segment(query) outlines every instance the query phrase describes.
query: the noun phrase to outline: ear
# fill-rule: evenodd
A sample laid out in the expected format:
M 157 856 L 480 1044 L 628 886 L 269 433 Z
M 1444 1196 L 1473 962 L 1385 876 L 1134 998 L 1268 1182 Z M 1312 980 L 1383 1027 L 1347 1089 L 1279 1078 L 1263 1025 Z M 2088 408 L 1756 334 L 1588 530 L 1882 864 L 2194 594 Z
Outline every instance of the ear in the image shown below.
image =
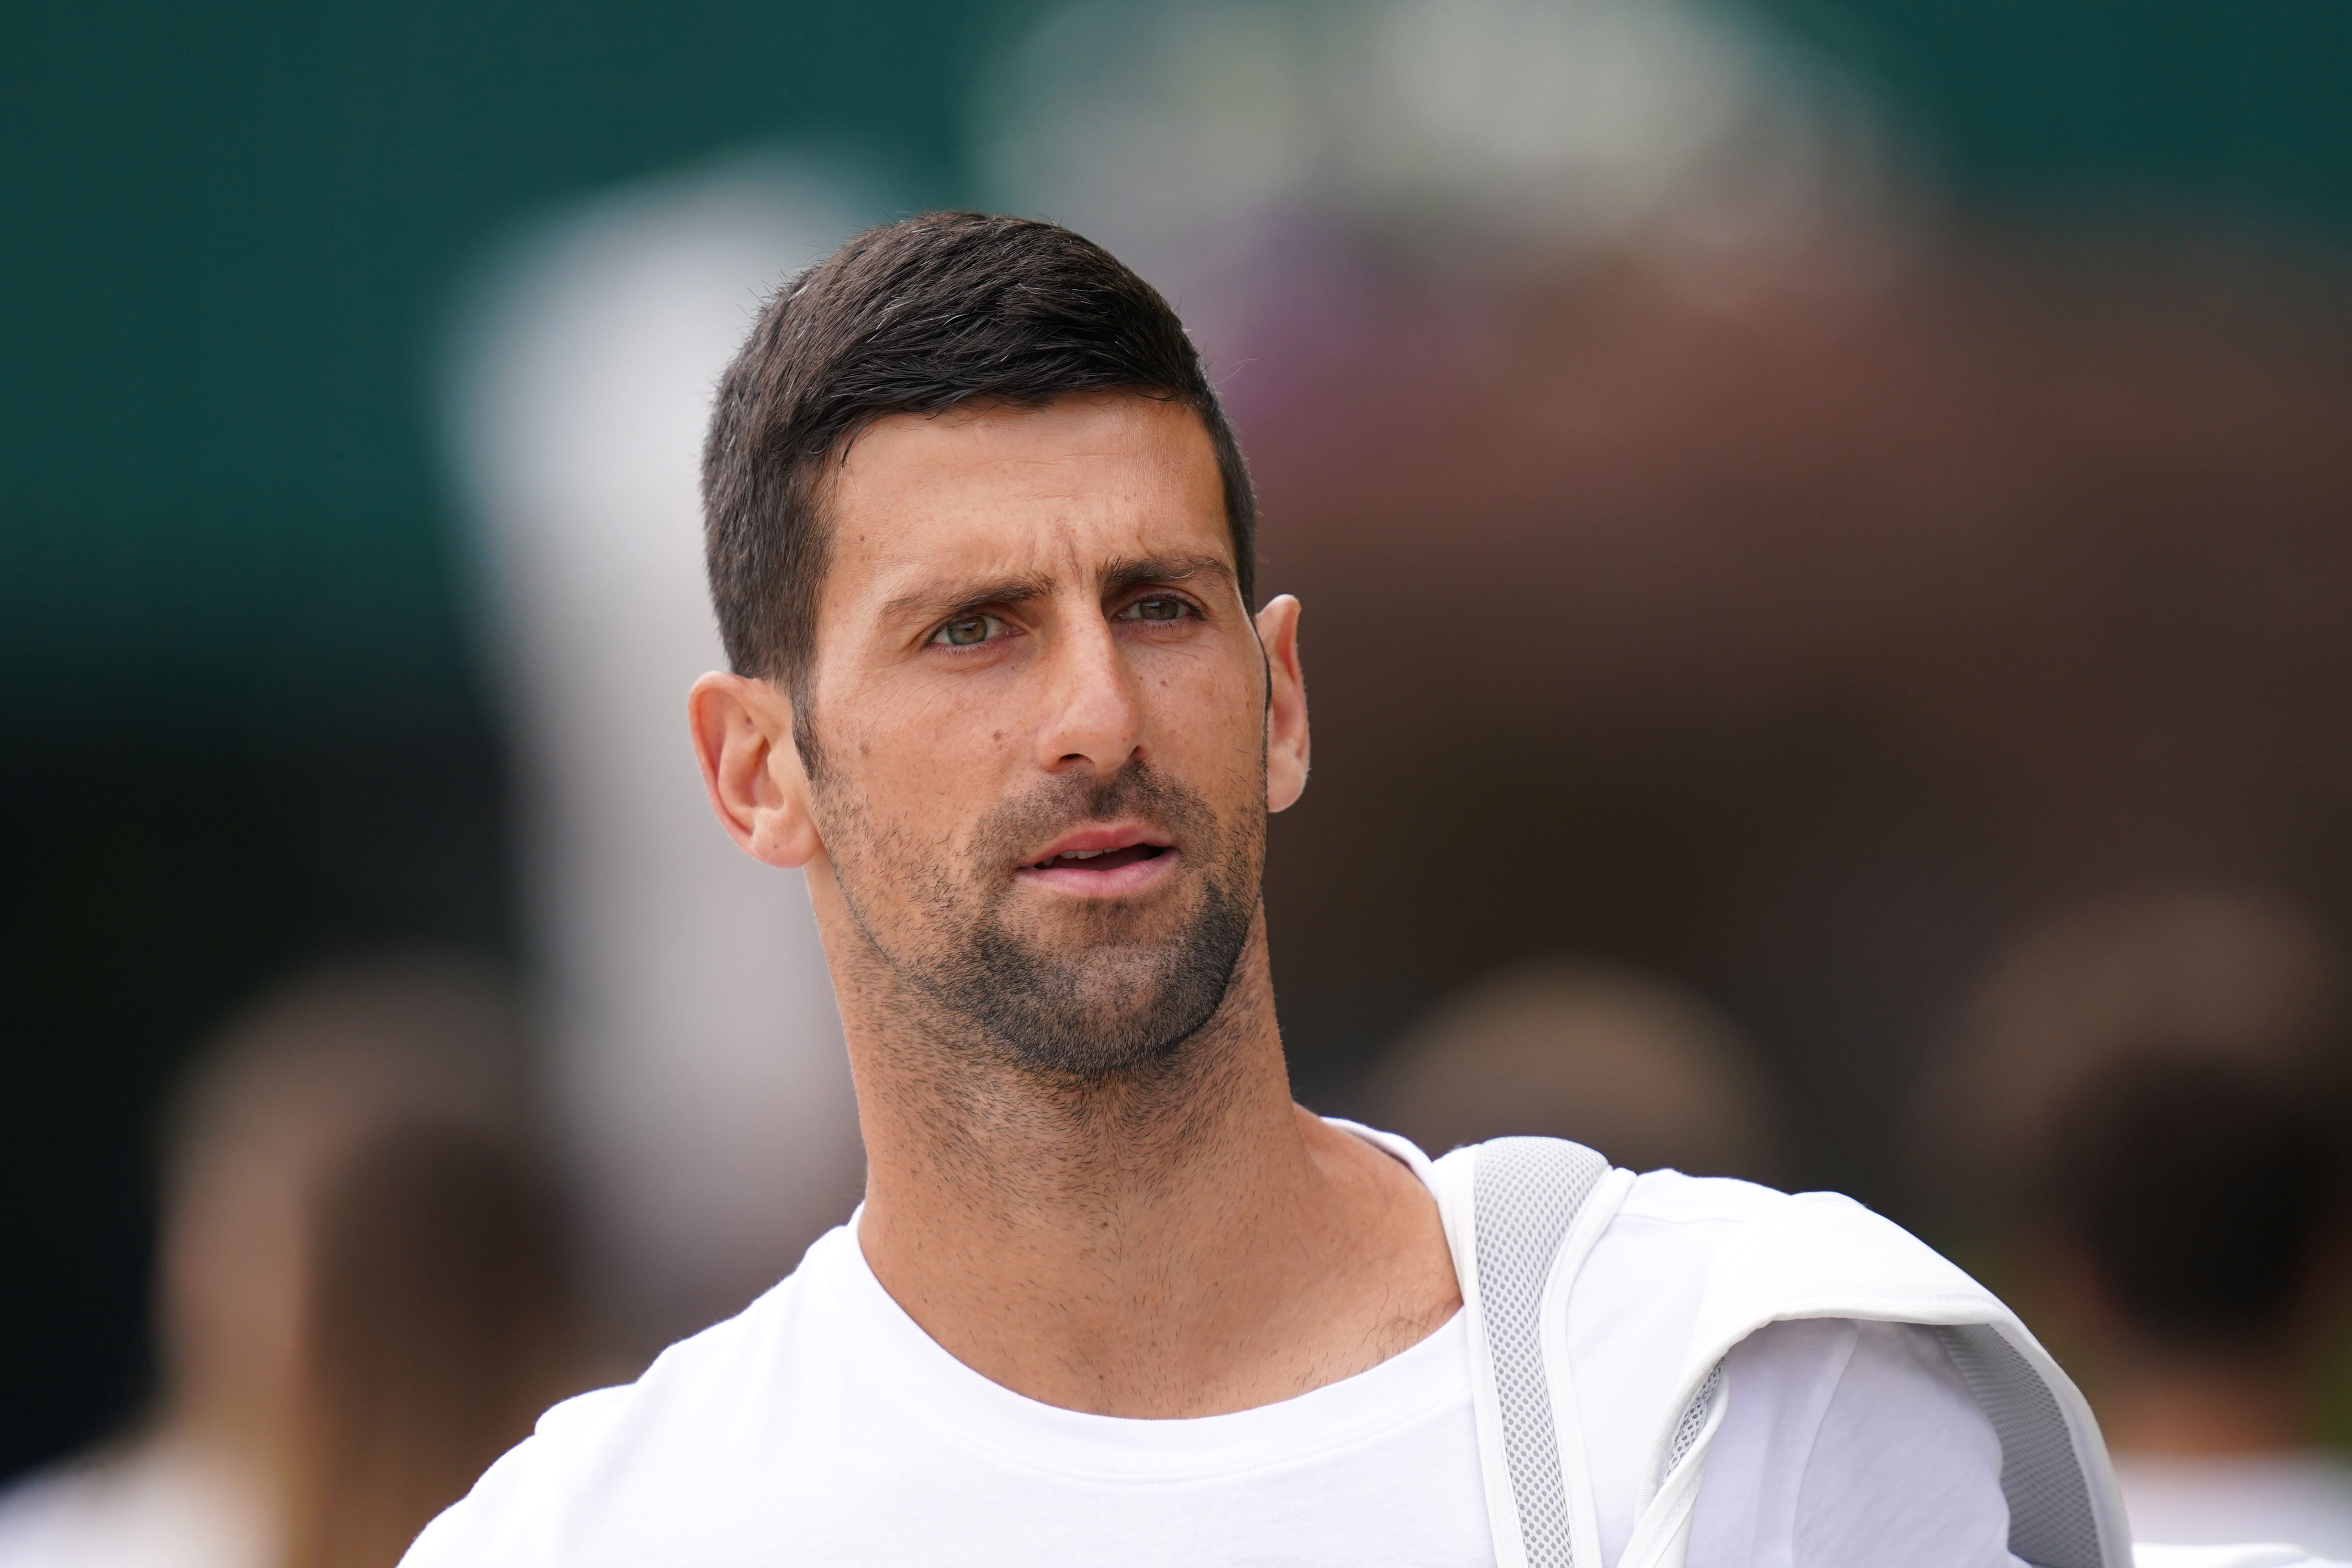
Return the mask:
M 791 700 L 772 682 L 714 671 L 698 678 L 688 697 L 688 716 L 692 740 L 713 812 L 736 843 L 757 859 L 780 868 L 802 867 L 823 847 L 809 806 L 809 785 L 793 737 Z
M 1309 772 L 1309 731 L 1297 637 L 1301 604 L 1295 596 L 1285 595 L 1275 597 L 1258 613 L 1255 623 L 1269 677 L 1265 744 L 1268 811 L 1284 811 L 1302 795 Z

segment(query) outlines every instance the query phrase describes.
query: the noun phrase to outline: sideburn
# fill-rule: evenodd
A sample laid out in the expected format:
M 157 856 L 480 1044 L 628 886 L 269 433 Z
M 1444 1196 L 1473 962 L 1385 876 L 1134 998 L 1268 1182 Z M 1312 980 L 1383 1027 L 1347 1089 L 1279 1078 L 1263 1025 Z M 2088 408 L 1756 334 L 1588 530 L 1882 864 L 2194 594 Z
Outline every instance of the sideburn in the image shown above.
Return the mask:
M 810 683 L 803 671 L 787 678 L 786 689 L 792 710 L 792 736 L 803 774 L 814 788 L 824 779 L 824 752 L 814 730 Z

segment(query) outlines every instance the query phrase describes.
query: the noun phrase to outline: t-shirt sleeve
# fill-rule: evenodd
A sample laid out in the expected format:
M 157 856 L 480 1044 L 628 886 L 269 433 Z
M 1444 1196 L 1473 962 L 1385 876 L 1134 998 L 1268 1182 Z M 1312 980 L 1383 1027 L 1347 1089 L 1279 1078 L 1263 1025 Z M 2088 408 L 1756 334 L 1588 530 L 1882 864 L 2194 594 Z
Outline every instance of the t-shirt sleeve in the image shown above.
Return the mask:
M 2021 1568 L 2007 1549 L 2008 1509 L 2000 1483 L 2001 1455 L 1998 1436 L 1961 1383 L 1934 1332 L 1917 1326 L 1828 1320 L 1776 1323 L 1751 1336 L 1727 1357 L 1724 1420 L 1706 1458 L 1693 1523 L 1689 1568 Z

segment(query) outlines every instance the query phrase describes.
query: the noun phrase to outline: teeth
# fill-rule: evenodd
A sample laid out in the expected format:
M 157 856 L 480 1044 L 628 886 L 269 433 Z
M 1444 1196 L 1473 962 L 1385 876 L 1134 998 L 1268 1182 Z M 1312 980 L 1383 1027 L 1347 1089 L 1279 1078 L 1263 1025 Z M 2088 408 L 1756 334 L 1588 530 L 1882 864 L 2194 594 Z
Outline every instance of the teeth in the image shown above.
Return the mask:
M 1093 858 L 1109 851 L 1104 850 L 1065 852 L 1035 864 L 1032 868 L 1044 869 L 1059 864 Z

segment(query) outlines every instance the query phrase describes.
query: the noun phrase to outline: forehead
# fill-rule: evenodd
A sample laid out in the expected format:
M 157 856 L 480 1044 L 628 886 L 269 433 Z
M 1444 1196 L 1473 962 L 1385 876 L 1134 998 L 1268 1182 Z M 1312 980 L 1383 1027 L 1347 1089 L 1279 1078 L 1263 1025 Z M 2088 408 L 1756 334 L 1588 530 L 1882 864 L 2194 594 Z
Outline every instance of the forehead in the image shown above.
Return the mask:
M 1200 418 L 1182 403 L 1123 393 L 1066 397 L 1037 408 L 991 407 L 885 416 L 858 434 L 835 473 L 826 500 L 833 534 L 826 605 L 901 595 L 934 579 L 1016 574 L 1082 579 L 1111 561 L 1175 555 L 1234 558 L 1214 448 Z

